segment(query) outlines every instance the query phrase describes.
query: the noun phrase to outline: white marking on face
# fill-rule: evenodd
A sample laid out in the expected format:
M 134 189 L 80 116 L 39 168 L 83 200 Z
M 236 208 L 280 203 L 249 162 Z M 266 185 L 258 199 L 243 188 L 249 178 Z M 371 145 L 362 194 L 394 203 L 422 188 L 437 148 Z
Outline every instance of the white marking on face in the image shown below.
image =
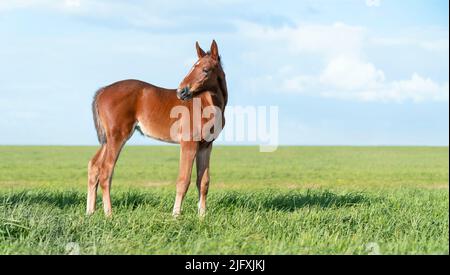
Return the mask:
M 188 75 L 200 64 L 200 60 L 196 62 L 189 72 Z

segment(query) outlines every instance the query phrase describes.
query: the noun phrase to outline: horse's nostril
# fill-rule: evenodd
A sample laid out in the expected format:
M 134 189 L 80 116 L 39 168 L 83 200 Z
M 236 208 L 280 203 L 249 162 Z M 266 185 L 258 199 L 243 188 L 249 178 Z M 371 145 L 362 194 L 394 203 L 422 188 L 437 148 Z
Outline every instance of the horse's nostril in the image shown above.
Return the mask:
M 191 98 L 191 94 L 190 91 L 189 86 L 186 86 L 182 88 L 178 88 L 177 90 L 177 94 L 179 98 L 183 100 L 187 100 L 187 99 Z

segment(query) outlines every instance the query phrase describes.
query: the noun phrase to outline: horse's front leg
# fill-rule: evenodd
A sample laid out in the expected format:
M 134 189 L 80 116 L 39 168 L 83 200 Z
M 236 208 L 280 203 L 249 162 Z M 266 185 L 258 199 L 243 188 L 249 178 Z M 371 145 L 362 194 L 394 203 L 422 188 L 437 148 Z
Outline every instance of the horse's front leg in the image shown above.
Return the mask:
M 180 144 L 180 156 L 179 173 L 176 185 L 176 197 L 173 209 L 173 216 L 178 216 L 181 212 L 181 206 L 189 186 L 191 178 L 193 162 L 197 153 L 198 147 L 198 143 L 193 141 L 187 141 L 189 142 L 182 141 Z
M 202 218 L 206 213 L 206 200 L 208 192 L 210 180 L 209 168 L 210 156 L 212 148 L 212 142 L 210 143 L 200 144 L 198 152 L 196 157 L 197 179 L 197 187 L 199 195 L 198 208 L 198 213 Z

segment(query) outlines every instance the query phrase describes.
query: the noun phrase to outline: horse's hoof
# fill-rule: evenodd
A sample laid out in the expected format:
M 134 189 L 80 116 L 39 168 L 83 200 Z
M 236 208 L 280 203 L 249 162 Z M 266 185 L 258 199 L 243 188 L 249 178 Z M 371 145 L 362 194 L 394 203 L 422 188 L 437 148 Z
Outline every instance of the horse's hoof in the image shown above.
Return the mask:
M 202 209 L 198 211 L 198 216 L 200 219 L 204 219 L 206 215 L 206 211 L 203 209 Z
M 173 218 L 175 219 L 179 218 L 181 214 L 179 213 L 181 212 L 173 212 L 172 215 Z
M 92 210 L 87 210 L 86 212 L 86 216 L 92 216 L 94 213 L 94 211 Z

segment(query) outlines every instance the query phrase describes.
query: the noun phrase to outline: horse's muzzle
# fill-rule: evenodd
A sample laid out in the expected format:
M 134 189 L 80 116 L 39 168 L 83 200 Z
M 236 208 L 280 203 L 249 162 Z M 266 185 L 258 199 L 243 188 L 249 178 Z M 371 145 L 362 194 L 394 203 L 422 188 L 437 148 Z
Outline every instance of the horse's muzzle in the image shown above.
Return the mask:
M 192 98 L 193 96 L 192 91 L 191 93 L 188 86 L 185 87 L 177 90 L 177 97 L 182 100 L 188 100 Z

